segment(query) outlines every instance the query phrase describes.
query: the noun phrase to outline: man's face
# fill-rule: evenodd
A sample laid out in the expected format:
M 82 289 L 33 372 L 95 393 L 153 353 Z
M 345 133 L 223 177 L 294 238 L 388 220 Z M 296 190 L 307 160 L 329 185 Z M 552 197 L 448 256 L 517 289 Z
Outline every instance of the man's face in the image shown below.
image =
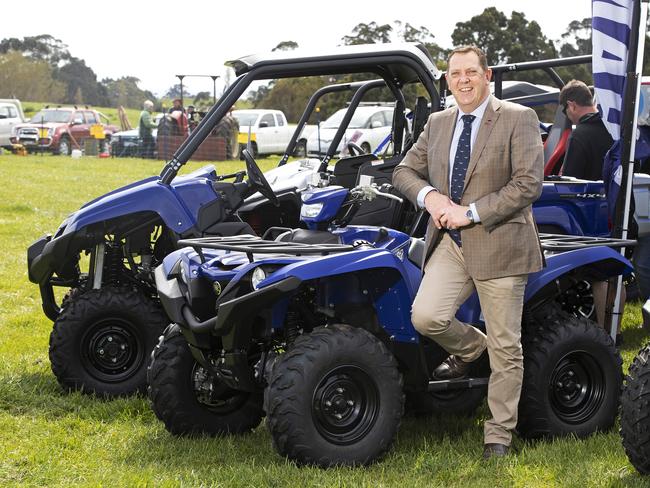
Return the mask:
M 465 53 L 456 53 L 451 57 L 446 75 L 447 83 L 454 98 L 461 111 L 465 113 L 470 113 L 476 109 L 485 99 L 489 93 L 489 86 L 492 72 L 489 68 L 485 72 L 480 65 L 478 55 L 472 51 Z

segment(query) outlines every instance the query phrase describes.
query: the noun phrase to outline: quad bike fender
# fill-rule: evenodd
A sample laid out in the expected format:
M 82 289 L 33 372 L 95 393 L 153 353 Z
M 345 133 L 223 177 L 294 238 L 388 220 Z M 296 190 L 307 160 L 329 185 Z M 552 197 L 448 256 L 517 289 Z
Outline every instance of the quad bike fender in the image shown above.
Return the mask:
M 219 198 L 213 189 L 212 182 L 206 179 L 202 179 L 190 181 L 186 180 L 174 186 L 168 186 L 161 183 L 157 180 L 144 180 L 140 185 L 131 186 L 104 196 L 83 207 L 69 218 L 64 234 L 74 232 L 93 224 L 110 220 L 140 212 L 152 212 L 158 214 L 168 227 L 178 234 L 186 232 L 196 225 L 196 216 L 200 208 Z
M 633 271 L 633 267 L 629 260 L 612 248 L 603 246 L 575 250 L 552 255 L 546 258 L 546 267 L 539 271 L 530 275 L 525 293 L 525 301 L 527 302 L 539 292 L 545 286 L 567 274 L 579 269 L 588 273 L 591 278 L 596 281 L 602 281 L 614 276 L 622 275 L 626 276 Z
M 189 231 L 197 225 L 196 217 L 201 210 L 220 198 L 215 192 L 210 179 L 183 179 L 175 186 L 171 187 L 160 183 L 158 178 L 141 181 L 105 195 L 87 204 L 66 219 L 54 236 L 45 236 L 33 243 L 28 250 L 28 268 L 30 281 L 41 284 L 47 281 L 54 272 L 60 273 L 60 267 L 81 250 L 94 244 L 92 233 L 87 231 L 93 224 L 101 225 L 105 222 L 114 221 L 138 214 L 158 215 L 167 226 L 178 235 Z M 103 230 L 99 233 L 103 236 Z
M 351 252 L 346 252 L 328 255 L 315 259 L 301 259 L 280 269 L 260 284 L 265 286 L 287 278 L 293 276 L 303 281 L 307 281 L 351 273 L 362 272 L 369 269 L 382 268 L 394 268 L 403 274 L 407 273 L 405 267 L 412 263 L 404 263 L 405 257 L 400 258 L 389 251 L 381 249 L 371 248 L 367 249 L 361 249 Z

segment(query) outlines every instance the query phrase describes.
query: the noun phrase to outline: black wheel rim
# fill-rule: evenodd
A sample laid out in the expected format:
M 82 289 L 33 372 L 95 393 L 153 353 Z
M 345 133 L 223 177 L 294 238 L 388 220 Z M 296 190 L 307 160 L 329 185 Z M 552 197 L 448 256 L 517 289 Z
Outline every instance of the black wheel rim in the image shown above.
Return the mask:
M 249 398 L 250 393 L 231 389 L 227 387 L 221 382 L 215 379 L 213 375 L 198 363 L 194 364 L 191 378 L 194 392 L 197 402 L 211 412 L 220 415 L 224 415 L 239 410 Z
M 561 297 L 562 308 L 567 312 L 577 317 L 591 318 L 593 316 L 595 309 L 593 290 L 591 284 L 586 281 L 579 281 L 566 290 Z
M 89 373 L 99 380 L 107 382 L 120 382 L 132 376 L 141 366 L 145 356 L 141 340 L 136 332 L 132 322 L 122 318 L 113 317 L 97 321 L 90 327 L 82 339 L 83 356 L 83 363 Z
M 357 442 L 371 430 L 379 414 L 380 401 L 379 394 L 373 377 L 357 366 L 346 365 L 336 368 L 327 373 L 319 383 L 314 392 L 312 400 L 312 414 L 316 428 L 321 435 L 328 441 L 338 445 L 348 445 Z
M 551 375 L 550 392 L 551 406 L 556 415 L 565 423 L 574 424 L 580 424 L 590 419 L 602 404 L 606 389 L 604 373 L 597 361 L 593 356 L 585 351 L 574 351 L 564 356 L 556 365 Z

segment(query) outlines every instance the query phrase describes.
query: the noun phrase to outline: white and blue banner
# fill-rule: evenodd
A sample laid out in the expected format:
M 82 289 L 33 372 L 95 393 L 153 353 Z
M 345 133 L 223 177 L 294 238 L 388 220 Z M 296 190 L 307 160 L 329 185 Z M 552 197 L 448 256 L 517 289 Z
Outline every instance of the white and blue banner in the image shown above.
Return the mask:
M 603 166 L 603 176 L 610 215 L 614 223 L 616 204 L 621 186 L 623 170 L 621 163 L 621 127 L 628 59 L 630 52 L 636 57 L 637 46 L 630 46 L 633 29 L 637 30 L 638 26 L 632 26 L 634 5 L 640 0 L 592 0 L 592 59 L 594 87 L 597 102 L 602 112 L 605 125 L 615 142 L 605 158 Z M 635 146 L 635 159 L 644 159 L 650 156 L 650 128 L 644 127 L 636 131 L 637 139 Z
M 592 60 L 594 87 L 597 101 L 601 108 L 604 122 L 614 141 L 619 140 L 625 79 L 627 69 L 628 53 L 632 26 L 633 6 L 636 0 L 592 0 Z

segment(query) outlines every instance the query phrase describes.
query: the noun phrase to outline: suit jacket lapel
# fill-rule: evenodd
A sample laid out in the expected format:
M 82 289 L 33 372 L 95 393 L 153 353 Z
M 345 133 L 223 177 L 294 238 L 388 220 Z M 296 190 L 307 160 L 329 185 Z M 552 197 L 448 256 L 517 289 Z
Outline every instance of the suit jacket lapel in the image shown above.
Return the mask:
M 464 188 L 466 188 L 468 183 L 489 138 L 493 128 L 500 114 L 501 102 L 490 94 L 490 99 L 486 107 L 478 133 L 472 150 L 467 172 L 465 176 Z
M 441 188 L 444 189 L 444 194 L 449 195 L 449 155 L 456 121 L 458 114 L 458 110 L 456 107 L 454 110 L 450 110 L 445 119 L 441 121 L 440 137 L 441 145 L 440 150 L 435 152 L 433 156 L 436 160 L 436 164 L 442 165 L 443 171 L 442 170 L 443 180 Z

